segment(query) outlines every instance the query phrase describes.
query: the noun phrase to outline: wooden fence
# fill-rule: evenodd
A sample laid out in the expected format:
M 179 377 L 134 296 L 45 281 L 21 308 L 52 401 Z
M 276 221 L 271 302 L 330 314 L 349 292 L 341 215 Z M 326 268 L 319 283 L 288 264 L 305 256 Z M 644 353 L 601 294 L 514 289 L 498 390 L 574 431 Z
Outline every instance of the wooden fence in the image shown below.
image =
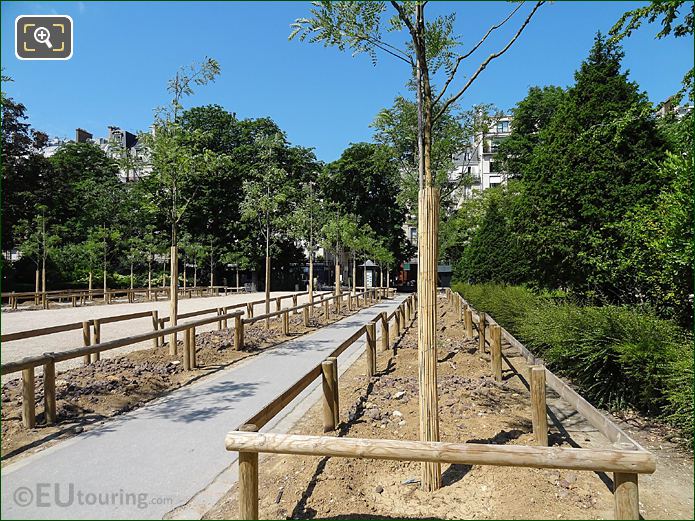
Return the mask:
M 158 301 L 161 294 L 168 300 L 170 293 L 170 287 L 154 287 L 152 288 L 139 288 L 109 289 L 105 291 L 101 289 L 80 289 L 54 290 L 43 292 L 3 292 L 0 296 L 3 300 L 7 299 L 8 305 L 13 309 L 17 309 L 20 303 L 32 303 L 37 306 L 41 305 L 46 310 L 50 301 L 63 302 L 61 301 L 71 302 L 72 307 L 80 306 L 99 297 L 107 304 L 114 302 L 119 297 L 123 297 L 132 304 L 139 295 L 146 301 Z M 218 296 L 223 294 L 245 292 L 245 287 L 211 286 L 200 286 L 196 287 L 179 288 L 179 295 L 190 298 L 194 296 Z
M 183 365 L 185 371 L 196 368 L 195 328 L 201 326 L 217 322 L 220 329 L 226 328 L 230 319 L 234 321 L 235 333 L 235 349 L 243 348 L 243 324 L 284 314 L 288 317 L 290 313 L 320 305 L 326 306 L 330 300 L 336 300 L 338 307 L 343 295 L 324 298 L 321 301 L 283 309 L 279 311 L 242 320 L 243 310 L 228 312 L 165 328 L 158 328 L 159 322 L 156 316 L 157 311 L 95 319 L 91 322 L 95 325 L 94 336 L 90 336 L 89 321 L 11 334 L 16 336 L 12 340 L 82 328 L 84 345 L 59 352 L 45 353 L 39 356 L 26 357 L 22 359 L 0 365 L 0 376 L 22 371 L 22 419 L 25 427 L 32 428 L 36 425 L 35 400 L 35 368 L 43 366 L 44 380 L 44 407 L 47 424 L 52 424 L 56 422 L 55 364 L 80 357 L 88 364 L 98 360 L 101 352 L 152 340 L 154 346 L 163 345 L 165 336 L 184 332 Z M 106 342 L 100 342 L 100 324 L 141 317 L 153 316 L 153 331 Z M 381 298 L 386 293 L 379 288 L 349 297 L 358 299 L 362 297 L 365 305 Z M 289 334 L 289 325 L 283 329 L 284 334 Z M 173 346 L 173 354 L 176 355 L 177 347 Z M 283 320 L 283 324 L 289 323 L 288 318 Z M 285 297 L 296 298 L 297 295 L 289 295 Z
M 256 432 L 318 376 L 323 376 L 324 432 L 332 430 L 338 425 L 338 385 L 334 354 L 311 371 L 238 429 L 229 433 L 225 440 L 226 450 L 239 452 L 239 506 L 241 519 L 258 519 L 258 453 L 267 453 L 394 460 L 476 465 L 489 465 L 613 472 L 615 519 L 639 519 L 638 475 L 654 473 L 656 466 L 654 456 L 620 430 L 612 421 L 597 410 L 543 366 L 533 365 L 530 370 L 531 412 L 536 446 L 500 446 L 487 444 L 361 439 L 273 434 Z M 545 400 L 546 384 L 554 389 L 593 425 L 619 448 L 595 449 L 547 447 L 547 412 Z M 445 293 L 459 320 L 463 318 L 467 338 L 473 339 L 473 325 L 478 324 L 479 350 L 490 348 L 491 374 L 500 381 L 502 360 L 501 339 L 505 339 L 532 363 L 538 362 L 533 355 L 488 315 L 476 313 L 463 298 L 447 289 Z M 367 333 L 368 361 L 368 374 L 374 375 L 375 345 L 366 326 L 345 342 L 349 345 L 363 333 Z M 415 298 L 412 294 L 412 300 L 389 316 L 401 317 L 404 323 L 410 318 L 405 308 L 412 310 Z

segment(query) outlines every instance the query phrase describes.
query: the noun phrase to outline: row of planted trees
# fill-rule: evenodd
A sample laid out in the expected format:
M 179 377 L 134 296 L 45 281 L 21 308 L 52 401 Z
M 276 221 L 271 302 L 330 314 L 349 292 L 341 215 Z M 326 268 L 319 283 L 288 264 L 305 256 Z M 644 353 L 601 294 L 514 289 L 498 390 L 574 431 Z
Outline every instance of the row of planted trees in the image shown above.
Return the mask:
M 3 143 L 10 156 L 3 168 L 3 251 L 17 250 L 22 259 L 5 266 L 5 289 L 29 289 L 31 265 L 35 264 L 37 292 L 68 287 L 124 287 L 164 285 L 196 287 L 204 276 L 211 286 L 222 281 L 218 274 L 235 274 L 235 286 L 240 284 L 239 271 L 261 271 L 269 307 L 272 274 L 309 263 L 309 291 L 314 292 L 314 263 L 320 246 L 338 258 L 349 252 L 353 260 L 369 258 L 384 269 L 392 270 L 397 260 L 408 254 L 400 225 L 404 220 L 404 211 L 397 201 L 398 174 L 395 162 L 385 160 L 384 146 L 365 144 L 352 145 L 340 160 L 327 166 L 319 162 L 309 148 L 290 146 L 280 128 L 270 119 L 237 120 L 235 115 L 216 105 L 184 109 L 183 102 L 196 88 L 215 80 L 220 71 L 216 61 L 209 59 L 178 71 L 167 87 L 172 101 L 157 111 L 151 132 L 138 136 L 148 155 L 140 162 L 129 152 L 111 143 L 111 157 L 92 143 L 66 143 L 49 159 L 40 154 L 39 134 L 24 123 L 24 106 L 3 96 Z M 133 172 L 147 168 L 150 173 L 136 182 L 119 182 L 118 171 Z M 27 138 L 26 146 L 14 154 L 9 145 L 23 138 Z M 357 210 L 347 202 L 377 197 Z M 179 302 L 173 297 L 171 310 L 174 315 Z M 373 191 L 376 182 L 389 189 Z

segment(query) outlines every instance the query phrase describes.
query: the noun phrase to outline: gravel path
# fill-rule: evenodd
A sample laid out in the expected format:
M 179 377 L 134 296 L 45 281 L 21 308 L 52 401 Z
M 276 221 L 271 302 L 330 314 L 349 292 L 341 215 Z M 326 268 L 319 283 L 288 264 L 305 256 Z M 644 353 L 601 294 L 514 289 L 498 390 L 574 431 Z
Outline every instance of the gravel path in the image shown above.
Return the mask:
M 157 302 L 127 303 L 108 305 L 2 313 L 1 334 L 28 330 L 136 312 L 158 310 L 160 318 L 169 316 L 169 301 L 162 300 Z M 40 337 L 24 339 L 2 343 L 1 356 L 3 363 L 17 360 L 28 356 L 40 355 L 46 352 L 58 352 L 83 345 L 82 330 L 74 330 Z M 179 300 L 179 313 L 225 306 L 262 299 L 265 293 L 257 292 L 222 296 L 183 299 Z M 150 317 L 106 324 L 101 327 L 101 342 L 107 341 L 152 331 L 152 321 Z M 127 346 L 102 353 L 102 358 L 111 358 L 152 345 L 148 342 Z M 81 359 L 74 359 L 58 364 L 58 370 L 63 370 L 81 365 Z M 20 377 L 20 372 L 2 377 L 2 383 Z M 200 332 L 216 329 L 216 323 L 196 328 Z M 254 308 L 254 316 L 264 312 L 264 304 L 256 304 Z M 271 292 L 271 298 L 290 294 L 294 292 Z M 292 299 L 285 299 L 282 303 L 283 307 L 292 307 Z M 300 304 L 307 301 L 307 295 L 297 297 Z M 201 316 L 182 320 L 180 323 L 205 317 Z M 275 311 L 275 303 L 271 300 L 271 310 Z M 39 367 L 36 374 L 40 374 Z

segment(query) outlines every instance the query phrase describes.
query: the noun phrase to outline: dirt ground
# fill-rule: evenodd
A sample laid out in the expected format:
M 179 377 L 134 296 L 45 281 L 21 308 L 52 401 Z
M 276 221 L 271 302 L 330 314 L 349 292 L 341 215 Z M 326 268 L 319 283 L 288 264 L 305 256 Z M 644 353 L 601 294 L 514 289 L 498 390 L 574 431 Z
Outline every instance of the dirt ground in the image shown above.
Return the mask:
M 443 487 L 432 495 L 419 490 L 420 463 L 407 462 L 273 455 L 261 455 L 259 473 L 260 519 L 312 518 L 353 519 L 397 519 L 412 518 L 447 519 L 613 519 L 613 498 L 609 487 L 611 477 L 599 473 L 485 466 L 447 465 L 443 467 Z M 525 375 L 526 365 L 507 345 L 502 350 L 519 374 L 505 367 L 504 382 L 496 383 L 491 377 L 488 357 L 477 354 L 477 341 L 465 341 L 462 324 L 453 322 L 452 315 L 441 300 L 438 342 L 438 378 L 441 440 L 446 441 L 501 444 L 533 444 L 529 392 L 517 374 Z M 393 351 L 378 353 L 379 376 L 369 381 L 366 376 L 364 355 L 340 379 L 341 425 L 335 435 L 357 438 L 417 439 L 418 415 L 417 376 L 417 337 L 415 327 L 411 327 Z M 654 476 L 640 477 L 641 511 L 645 518 L 692 519 L 692 457 L 672 444 L 663 445 L 663 432 L 641 428 L 630 432 L 656 454 L 658 470 Z M 559 446 L 581 445 L 610 447 L 610 443 L 582 425 L 574 425 L 562 433 L 551 425 L 550 443 Z M 237 491 L 235 486 L 206 514 L 205 519 L 238 519 Z M 322 435 L 322 405 L 319 401 L 295 426 L 291 433 Z
M 240 351 L 234 350 L 234 329 L 200 333 L 196 335 L 196 357 L 199 368 L 184 372 L 182 365 L 183 342 L 179 340 L 178 356 L 169 355 L 168 343 L 163 347 L 138 350 L 116 358 L 103 359 L 90 365 L 70 369 L 56 374 L 57 412 L 57 425 L 46 427 L 43 404 L 43 374 L 35 377 L 37 426 L 33 429 L 25 429 L 21 422 L 21 380 L 15 379 L 2 385 L 1 435 L 2 465 L 82 432 L 95 424 L 141 406 L 151 400 L 285 341 L 305 334 L 352 314 L 344 305 L 339 317 L 332 306 L 328 321 L 324 316 L 323 307 L 315 309 L 308 328 L 304 326 L 301 314 L 290 315 L 290 337 L 282 335 L 280 319 L 270 319 L 270 329 L 266 329 L 264 320 L 245 327 L 245 348 Z

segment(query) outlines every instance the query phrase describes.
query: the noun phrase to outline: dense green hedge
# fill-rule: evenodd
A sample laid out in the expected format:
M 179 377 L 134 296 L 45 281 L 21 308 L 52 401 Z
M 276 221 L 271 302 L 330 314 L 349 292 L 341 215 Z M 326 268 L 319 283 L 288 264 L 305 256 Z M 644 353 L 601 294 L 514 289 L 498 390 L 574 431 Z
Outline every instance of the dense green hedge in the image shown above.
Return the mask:
M 661 319 L 647 311 L 615 306 L 582 306 L 545 295 L 538 295 L 524 287 L 493 284 L 455 284 L 453 289 L 461 293 L 475 309 L 487 312 L 521 341 L 535 354 L 543 358 L 549 367 L 572 380 L 594 404 L 612 409 L 630 407 L 647 414 L 661 416 L 683 430 L 688 439 L 692 439 L 693 427 L 693 355 L 692 336 L 672 322 Z

